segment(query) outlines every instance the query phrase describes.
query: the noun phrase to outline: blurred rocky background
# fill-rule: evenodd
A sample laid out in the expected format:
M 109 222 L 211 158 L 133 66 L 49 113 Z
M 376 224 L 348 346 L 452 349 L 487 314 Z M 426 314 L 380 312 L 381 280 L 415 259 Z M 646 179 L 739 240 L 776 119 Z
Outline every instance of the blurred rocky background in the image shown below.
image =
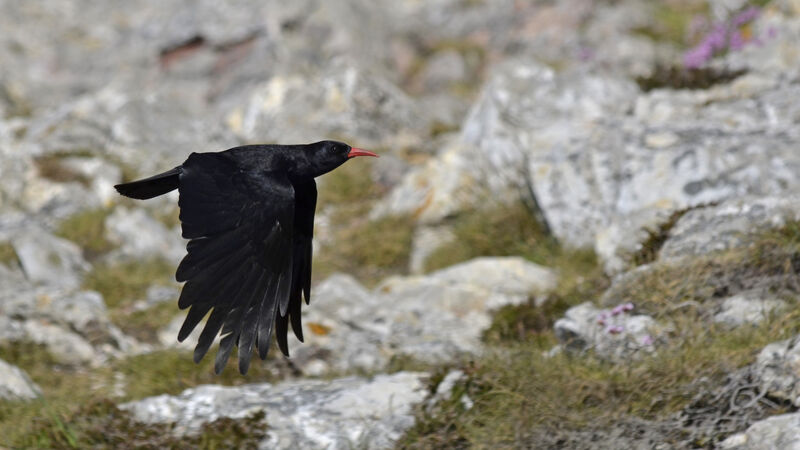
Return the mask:
M 800 178 L 800 0 L 476 0 L 126 1 L 53 0 L 45 2 L 0 1 L 0 446 L 15 448 L 718 448 L 735 449 L 796 448 L 800 439 Z M 208 361 L 191 363 L 191 344 L 175 342 L 182 319 L 172 272 L 184 253 L 174 194 L 148 202 L 127 201 L 114 193 L 113 184 L 173 167 L 194 151 L 215 151 L 247 143 L 307 143 L 329 137 L 381 152 L 381 159 L 350 164 L 320 179 L 312 304 L 304 310 L 305 344 L 293 343 L 289 360 L 273 352 L 242 377 L 231 367 L 216 377 Z

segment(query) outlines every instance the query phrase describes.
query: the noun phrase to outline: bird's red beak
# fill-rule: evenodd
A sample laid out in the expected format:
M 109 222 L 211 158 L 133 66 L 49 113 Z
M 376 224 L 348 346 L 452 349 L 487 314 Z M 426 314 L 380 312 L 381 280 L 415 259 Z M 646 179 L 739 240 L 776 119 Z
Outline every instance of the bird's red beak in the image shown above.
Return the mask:
M 352 158 L 358 156 L 366 156 L 379 157 L 379 155 L 367 150 L 356 148 L 351 148 L 350 152 L 348 154 L 348 158 Z

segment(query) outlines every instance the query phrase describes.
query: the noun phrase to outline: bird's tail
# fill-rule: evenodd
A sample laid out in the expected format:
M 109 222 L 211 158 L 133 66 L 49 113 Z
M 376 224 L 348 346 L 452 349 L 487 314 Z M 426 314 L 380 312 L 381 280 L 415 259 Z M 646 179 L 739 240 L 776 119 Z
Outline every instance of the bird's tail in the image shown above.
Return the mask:
M 119 184 L 114 186 L 117 191 L 121 194 L 128 197 L 142 200 L 152 198 L 169 192 L 179 187 L 179 176 L 181 172 L 181 167 L 179 166 L 171 170 L 148 178 L 127 183 Z

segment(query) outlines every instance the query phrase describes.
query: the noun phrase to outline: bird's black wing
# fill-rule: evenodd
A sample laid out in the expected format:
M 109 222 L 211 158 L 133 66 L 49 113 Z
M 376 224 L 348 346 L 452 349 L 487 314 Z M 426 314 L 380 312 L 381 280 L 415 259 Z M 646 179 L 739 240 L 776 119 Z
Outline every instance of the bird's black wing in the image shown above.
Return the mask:
M 276 320 L 276 338 L 280 349 L 285 355 L 289 356 L 287 338 L 289 321 L 291 320 L 292 328 L 296 337 L 302 342 L 303 338 L 301 323 L 301 310 L 302 298 L 305 297 L 306 303 L 310 302 L 311 271 L 312 265 L 312 246 L 314 218 L 317 197 L 316 182 L 312 179 L 302 183 L 294 184 L 295 194 L 292 287 L 291 287 L 288 305 L 288 311 L 282 308 Z
M 182 166 L 179 188 L 179 203 L 183 237 L 191 240 L 187 245 L 188 253 L 177 269 L 176 280 L 186 281 L 179 299 L 180 309 L 191 307 L 178 336 L 179 341 L 184 340 L 204 317 L 211 312 L 199 338 L 193 358 L 198 363 L 208 351 L 218 333 L 222 334 L 214 369 L 218 374 L 224 368 L 234 345 L 238 345 L 239 369 L 242 374 L 247 372 L 253 347 L 257 347 L 262 358 L 267 357 L 272 329 L 280 310 L 286 311 L 293 283 L 293 232 L 295 216 L 295 192 L 286 175 L 241 167 L 225 153 L 193 153 Z

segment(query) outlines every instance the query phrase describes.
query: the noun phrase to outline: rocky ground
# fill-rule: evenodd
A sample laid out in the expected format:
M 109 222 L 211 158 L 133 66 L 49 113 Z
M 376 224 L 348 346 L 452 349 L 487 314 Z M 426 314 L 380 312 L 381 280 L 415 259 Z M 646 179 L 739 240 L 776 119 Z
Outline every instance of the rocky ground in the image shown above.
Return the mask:
M 179 0 L 110 4 L 80 0 L 37 2 L 0 1 L 0 324 L 0 445 L 15 448 L 412 448 L 794 448 L 800 444 L 800 181 L 800 2 L 727 0 L 405 1 L 372 0 L 215 2 Z M 232 367 L 215 377 L 209 361 L 191 363 L 192 340 L 175 342 L 182 319 L 172 270 L 184 254 L 174 195 L 142 203 L 119 198 L 112 185 L 178 165 L 191 151 L 213 151 L 246 143 L 309 142 L 336 138 L 382 153 L 379 160 L 349 164 L 320 179 L 312 305 L 304 309 L 305 343 L 291 342 L 289 360 L 273 353 L 241 377 Z

